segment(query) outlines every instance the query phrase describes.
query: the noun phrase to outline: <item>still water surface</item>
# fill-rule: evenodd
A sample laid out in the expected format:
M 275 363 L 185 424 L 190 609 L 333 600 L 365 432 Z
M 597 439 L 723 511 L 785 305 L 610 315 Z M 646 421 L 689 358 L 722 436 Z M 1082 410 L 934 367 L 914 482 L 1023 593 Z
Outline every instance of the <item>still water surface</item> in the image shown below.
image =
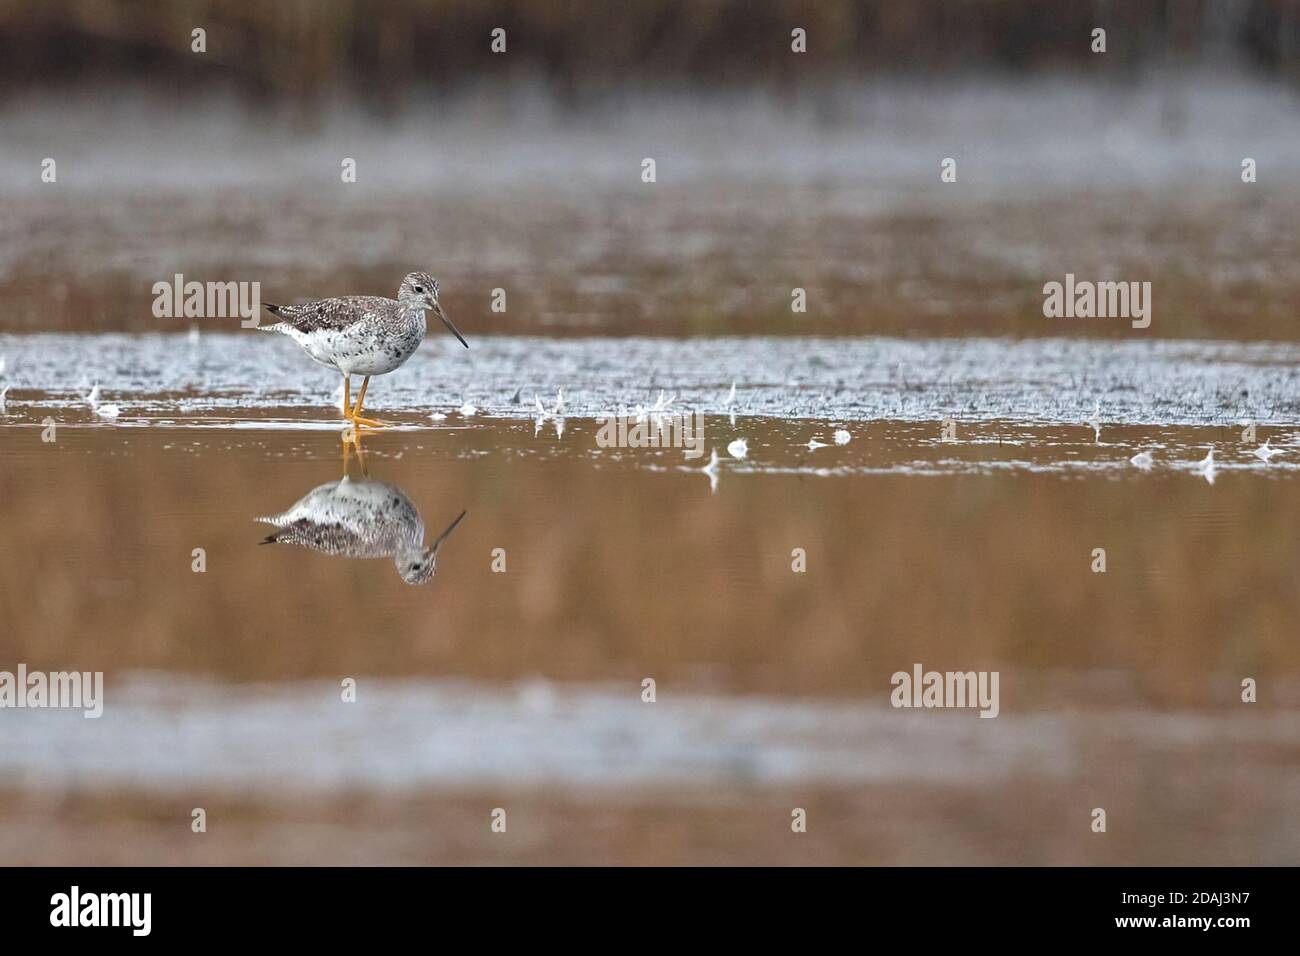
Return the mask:
M 434 349 L 373 386 L 375 412 L 401 426 L 366 437 L 364 459 L 342 457 L 330 376 L 251 336 L 4 337 L 10 395 L 0 429 L 0 668 L 105 670 L 107 703 L 100 721 L 60 711 L 8 711 L 0 722 L 0 850 L 7 861 L 378 862 L 1294 862 L 1300 770 L 1300 554 L 1294 356 L 1265 346 L 1071 344 L 1073 381 L 1053 365 L 1051 344 L 866 340 L 802 343 L 661 341 L 530 343 L 486 339 L 468 372 Z M 429 543 L 464 511 L 427 584 L 408 585 L 394 556 L 355 557 L 356 514 L 304 544 L 261 544 L 272 529 L 257 520 L 339 489 L 375 488 L 411 506 Z M 661 389 L 705 413 L 706 447 L 722 457 L 714 475 L 676 449 L 600 449 L 593 416 L 613 403 L 652 405 Z M 890 675 L 913 667 L 1001 672 L 1000 716 L 891 709 Z M 1240 436 L 1242 414 L 1282 453 L 1266 464 Z M 493 807 L 509 808 L 513 841 L 491 841 L 486 821 Z M 94 383 L 121 412 L 105 420 L 82 397 Z M 217 820 L 201 839 L 188 832 L 195 805 Z M 1108 808 L 1112 839 L 1087 829 L 1095 806 Z M 807 840 L 788 831 L 793 806 L 809 809 Z M 1242 678 L 1258 681 L 1259 703 L 1240 703 Z M 1103 396 L 1101 439 L 1083 422 Z M 357 679 L 357 703 L 340 702 L 340 680 Z M 558 387 L 566 390 L 563 428 L 551 412 Z M 1195 464 L 1215 448 L 1214 482 Z M 956 417 L 956 441 L 941 440 L 944 416 Z M 1153 452 L 1150 471 L 1128 462 L 1141 449 Z M 641 701 L 644 679 L 656 680 L 657 702 Z M 739 437 L 749 445 L 743 461 L 725 451 Z M 794 548 L 806 554 L 807 572 L 792 572 Z M 44 419 L 56 420 L 55 441 L 41 441 Z

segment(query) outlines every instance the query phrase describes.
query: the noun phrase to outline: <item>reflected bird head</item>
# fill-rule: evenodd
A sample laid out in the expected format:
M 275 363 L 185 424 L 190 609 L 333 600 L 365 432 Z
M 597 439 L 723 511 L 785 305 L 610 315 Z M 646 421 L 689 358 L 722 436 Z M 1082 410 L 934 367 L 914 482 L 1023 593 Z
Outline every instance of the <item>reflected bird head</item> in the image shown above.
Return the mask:
M 403 580 L 409 585 L 420 585 L 428 583 L 434 577 L 436 570 L 436 555 L 429 551 L 423 551 L 407 556 L 399 556 L 397 560 L 398 571 Z
M 440 547 L 466 516 L 467 512 L 463 510 L 460 515 L 449 525 L 429 548 L 398 555 L 395 560 L 399 574 L 406 583 L 413 585 L 425 584 L 435 576 L 437 556 Z

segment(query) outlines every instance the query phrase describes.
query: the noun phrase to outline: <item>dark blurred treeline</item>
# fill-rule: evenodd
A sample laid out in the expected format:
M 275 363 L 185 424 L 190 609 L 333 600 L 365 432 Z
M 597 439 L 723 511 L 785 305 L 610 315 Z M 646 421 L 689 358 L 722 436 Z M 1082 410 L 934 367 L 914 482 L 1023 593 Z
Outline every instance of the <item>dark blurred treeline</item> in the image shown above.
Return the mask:
M 1019 72 L 1088 67 L 1090 30 L 1107 28 L 1109 66 L 1122 75 L 1174 63 L 1245 66 L 1265 72 L 1300 76 L 1300 0 L 0 0 L 0 94 L 69 82 L 134 80 L 209 87 L 219 83 L 258 99 L 307 100 L 339 92 L 378 104 L 420 87 L 451 88 L 478 81 L 526 76 L 542 80 L 561 96 L 580 98 L 615 84 L 681 87 L 796 83 L 892 73 L 923 75 L 960 71 Z M 800 57 L 790 52 L 791 29 L 805 28 L 809 51 Z M 491 53 L 489 34 L 497 26 L 507 30 L 507 55 Z M 206 29 L 207 53 L 191 53 L 191 30 Z

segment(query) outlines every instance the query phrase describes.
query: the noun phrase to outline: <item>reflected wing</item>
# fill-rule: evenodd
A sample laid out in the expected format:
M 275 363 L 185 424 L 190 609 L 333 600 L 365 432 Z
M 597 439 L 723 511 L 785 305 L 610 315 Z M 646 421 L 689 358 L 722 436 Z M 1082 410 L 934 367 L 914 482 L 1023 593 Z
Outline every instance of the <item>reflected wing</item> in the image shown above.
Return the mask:
M 280 543 L 297 545 L 331 555 L 348 555 L 356 551 L 357 540 L 354 534 L 339 524 L 315 522 L 305 519 L 301 519 L 279 529 L 263 540 L 262 544 Z

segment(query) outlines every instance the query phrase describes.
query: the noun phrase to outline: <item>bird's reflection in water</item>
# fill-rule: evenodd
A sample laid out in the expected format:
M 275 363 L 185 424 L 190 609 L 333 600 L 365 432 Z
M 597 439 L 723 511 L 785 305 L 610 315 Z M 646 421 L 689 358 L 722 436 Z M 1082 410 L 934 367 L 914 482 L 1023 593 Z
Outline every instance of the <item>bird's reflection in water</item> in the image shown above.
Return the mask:
M 425 528 L 417 508 L 399 487 L 370 477 L 358 443 L 361 477 L 351 477 L 346 443 L 343 478 L 316 487 L 282 513 L 256 519 L 277 528 L 261 544 L 294 544 L 326 554 L 354 558 L 392 558 L 402 580 L 413 585 L 428 583 L 435 574 L 438 550 L 467 514 L 464 510 L 429 547 L 424 546 Z

